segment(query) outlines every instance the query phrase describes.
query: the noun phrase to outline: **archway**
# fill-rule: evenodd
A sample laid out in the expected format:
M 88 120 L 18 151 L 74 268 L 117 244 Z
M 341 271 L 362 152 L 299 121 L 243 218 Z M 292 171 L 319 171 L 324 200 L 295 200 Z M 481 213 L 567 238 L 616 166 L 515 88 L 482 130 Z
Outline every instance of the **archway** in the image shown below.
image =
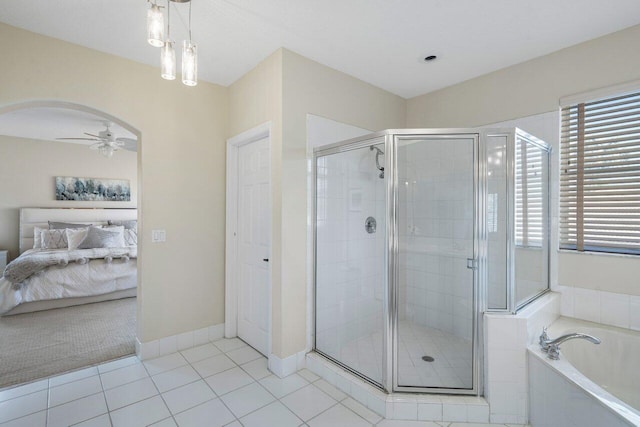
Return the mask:
M 119 211 L 130 210 L 134 207 L 136 208 L 133 219 L 137 219 L 137 231 L 142 233 L 141 212 L 141 196 L 142 192 L 141 179 L 142 174 L 141 161 L 141 146 L 142 136 L 140 131 L 135 127 L 126 121 L 119 118 L 104 111 L 81 104 L 71 102 L 56 100 L 28 100 L 28 101 L 11 104 L 10 105 L 0 106 L 0 117 L 10 115 L 14 115 L 29 111 L 33 112 L 37 110 L 46 111 L 47 109 L 74 112 L 78 112 L 85 113 L 86 116 L 93 116 L 104 121 L 113 123 L 113 128 L 124 129 L 130 133 L 126 136 L 135 136 L 136 142 L 136 146 L 132 151 L 136 151 L 136 153 L 127 153 L 129 163 L 135 168 L 135 175 L 131 175 L 131 183 L 134 184 L 136 189 L 135 196 L 132 191 L 131 200 L 133 207 L 129 203 L 126 208 L 121 209 L 112 202 L 107 202 L 101 206 L 99 201 L 95 206 L 81 205 L 70 203 L 65 208 L 70 211 L 93 211 L 108 210 L 114 212 Z M 134 292 L 137 293 L 137 303 L 134 301 L 131 305 L 135 318 L 133 343 L 135 347 L 136 338 L 140 336 L 141 326 L 140 308 L 142 295 L 139 291 L 141 282 L 141 271 L 137 270 L 135 276 L 131 282 L 131 286 L 135 285 Z M 24 168 L 35 168 L 33 165 L 24 164 Z M 92 177 L 102 177 L 108 175 L 84 175 Z M 137 251 L 141 252 L 142 240 L 143 239 L 139 238 L 140 246 Z M 53 207 L 49 205 L 42 205 L 48 209 Z M 97 130 L 86 129 L 97 134 Z M 53 374 L 49 372 L 44 372 L 46 376 Z M 50 209 L 52 211 L 65 210 L 63 209 Z M 79 302 L 93 302 L 89 300 L 83 300 Z M 97 157 L 101 157 L 96 153 L 91 154 Z M 22 207 L 34 207 L 30 204 Z M 64 169 L 61 169 L 61 174 L 64 174 Z M 70 218 L 76 218 L 75 214 Z M 109 209 L 98 209 L 107 207 Z M 76 136 L 74 135 L 63 135 L 66 136 Z M 82 136 L 82 132 L 77 136 Z M 81 149 L 76 146 L 76 150 Z M 81 208 L 91 208 L 89 209 L 79 209 Z M 71 368 L 76 369 L 81 366 Z M 13 136 L 20 137 L 18 134 Z M 130 186 L 133 190 L 134 185 Z M 50 191 L 48 187 L 46 191 Z M 0 133 L 3 133 L 1 128 Z

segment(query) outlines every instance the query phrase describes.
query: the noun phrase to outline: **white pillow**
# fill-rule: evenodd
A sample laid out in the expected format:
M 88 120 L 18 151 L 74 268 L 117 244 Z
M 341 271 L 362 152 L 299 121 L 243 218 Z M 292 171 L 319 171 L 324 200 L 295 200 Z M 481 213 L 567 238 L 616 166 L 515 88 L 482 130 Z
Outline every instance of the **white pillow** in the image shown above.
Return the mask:
M 124 238 L 125 246 L 137 246 L 137 231 L 134 229 L 126 229 L 125 227 L 124 232 Z
M 116 227 L 99 228 L 95 227 L 89 228 L 86 238 L 81 242 L 78 248 L 81 249 L 104 248 L 109 248 L 116 247 L 120 248 L 125 247 L 124 236 L 124 226 L 118 226 Z
M 69 228 L 65 229 L 66 234 L 68 243 L 68 250 L 74 250 L 78 248 L 78 247 L 83 241 L 86 237 L 88 233 L 89 227 L 85 227 L 81 228 L 73 229 Z
M 41 232 L 44 230 L 48 230 L 47 228 L 35 227 L 34 228 L 34 242 L 33 249 L 38 249 L 42 248 Z
M 41 231 L 40 235 L 41 237 L 41 249 L 66 249 L 68 246 L 66 231 L 65 229 L 60 229 L 46 230 L 46 229 Z

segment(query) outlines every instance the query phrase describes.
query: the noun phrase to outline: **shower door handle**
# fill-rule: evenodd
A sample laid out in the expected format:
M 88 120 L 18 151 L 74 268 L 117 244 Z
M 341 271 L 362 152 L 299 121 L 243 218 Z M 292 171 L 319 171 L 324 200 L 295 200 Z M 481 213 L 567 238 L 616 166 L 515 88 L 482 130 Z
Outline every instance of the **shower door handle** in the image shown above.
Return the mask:
M 467 258 L 467 267 L 468 269 L 477 270 L 478 268 L 478 263 L 477 259 L 473 258 Z

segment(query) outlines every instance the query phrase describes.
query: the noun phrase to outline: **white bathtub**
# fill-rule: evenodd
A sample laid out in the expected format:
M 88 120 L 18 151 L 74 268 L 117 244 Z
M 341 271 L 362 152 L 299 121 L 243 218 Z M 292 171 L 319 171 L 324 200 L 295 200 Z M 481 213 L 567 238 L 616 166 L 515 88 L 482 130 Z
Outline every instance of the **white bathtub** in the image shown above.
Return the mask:
M 530 419 L 532 427 L 597 427 L 640 426 L 640 333 L 579 320 L 561 317 L 549 327 L 549 335 L 552 339 L 570 332 L 581 332 L 596 336 L 602 340 L 601 345 L 595 345 L 584 340 L 571 340 L 561 344 L 560 360 L 550 360 L 536 345 L 529 348 Z

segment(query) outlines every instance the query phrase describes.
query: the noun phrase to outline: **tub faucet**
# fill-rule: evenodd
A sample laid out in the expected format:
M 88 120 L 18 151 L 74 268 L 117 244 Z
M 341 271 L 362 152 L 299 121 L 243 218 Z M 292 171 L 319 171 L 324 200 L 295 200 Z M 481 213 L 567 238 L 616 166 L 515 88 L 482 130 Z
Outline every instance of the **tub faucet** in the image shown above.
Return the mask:
M 548 357 L 553 360 L 558 360 L 560 353 L 560 344 L 566 341 L 574 339 L 584 339 L 594 344 L 600 344 L 601 340 L 593 336 L 582 333 L 571 333 L 564 335 L 552 340 L 547 336 L 547 328 L 545 327 L 539 339 L 541 350 L 548 353 Z

